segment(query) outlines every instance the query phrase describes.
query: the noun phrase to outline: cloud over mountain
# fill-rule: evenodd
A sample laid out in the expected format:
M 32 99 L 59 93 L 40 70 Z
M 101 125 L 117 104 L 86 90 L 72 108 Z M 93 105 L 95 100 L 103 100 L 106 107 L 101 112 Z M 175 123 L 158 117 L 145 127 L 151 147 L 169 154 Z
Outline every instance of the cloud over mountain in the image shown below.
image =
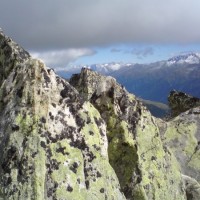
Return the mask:
M 80 48 L 74 49 L 76 48 L 69 48 L 71 49 L 59 50 L 50 51 L 38 52 L 33 52 L 31 53 L 33 57 L 38 58 L 44 61 L 47 65 L 47 66 L 54 67 L 56 70 L 64 68 L 69 63 L 74 61 L 80 57 L 94 55 L 96 52 L 91 49 L 85 48 Z
M 0 9 L 0 23 L 3 29 L 10 35 L 18 40 L 25 48 L 32 49 L 71 48 L 75 48 L 108 45 L 116 43 L 146 42 L 149 43 L 163 43 L 176 42 L 181 43 L 200 42 L 200 25 L 198 27 L 200 15 L 199 9 L 200 5 L 200 1 L 196 0 L 187 1 L 177 0 L 170 0 L 166 1 L 154 0 L 149 1 L 141 0 L 137 0 L 133 1 L 129 0 L 103 0 L 99 1 L 89 0 L 77 0 L 69 1 L 63 0 L 55 1 L 51 0 L 45 1 L 38 1 L 40 0 L 30 1 L 23 0 L 17 1 L 12 0 L 10 1 L 2 1 Z

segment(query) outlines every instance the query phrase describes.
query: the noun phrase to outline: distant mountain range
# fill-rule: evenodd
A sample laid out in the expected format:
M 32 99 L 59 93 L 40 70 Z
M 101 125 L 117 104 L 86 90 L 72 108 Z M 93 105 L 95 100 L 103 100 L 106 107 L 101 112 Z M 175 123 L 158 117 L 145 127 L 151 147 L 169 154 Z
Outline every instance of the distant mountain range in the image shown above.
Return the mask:
M 87 65 L 83 65 L 73 66 L 69 68 L 65 69 L 67 70 L 58 71 L 58 74 L 64 77 L 65 78 L 69 78 L 73 75 L 71 74 L 80 73 L 81 69 L 84 68 L 88 68 L 98 72 L 104 75 L 108 75 L 115 71 L 117 71 L 121 69 L 126 67 L 133 66 L 133 64 L 131 63 L 122 63 L 110 62 L 112 63 L 97 64 Z
M 118 63 L 96 64 L 88 66 L 79 66 L 73 67 L 65 71 L 60 71 L 57 73 L 65 78 L 69 78 L 73 73 L 79 73 L 81 68 L 84 67 L 90 68 L 103 74 L 112 76 L 116 78 L 118 82 L 125 86 L 128 91 L 132 93 L 141 98 L 164 103 L 167 103 L 167 97 L 170 91 L 174 89 L 182 91 L 197 97 L 200 97 L 200 53 L 188 53 L 173 57 L 168 60 L 164 61 L 159 61 L 154 63 L 146 64 L 136 64 L 126 63 L 128 64 Z

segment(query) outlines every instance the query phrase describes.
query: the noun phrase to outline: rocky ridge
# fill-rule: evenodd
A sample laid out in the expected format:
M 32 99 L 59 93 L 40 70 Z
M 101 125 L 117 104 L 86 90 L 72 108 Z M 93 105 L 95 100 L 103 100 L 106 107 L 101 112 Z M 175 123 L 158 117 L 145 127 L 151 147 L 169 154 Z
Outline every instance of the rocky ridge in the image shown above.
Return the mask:
M 106 125 L 97 110 L 88 102 L 81 101 L 77 91 L 67 82 L 55 74 L 53 70 L 47 68 L 41 61 L 33 59 L 30 56 L 22 57 L 28 54 L 14 43 L 12 40 L 1 33 L 0 38 L 1 45 L 0 52 L 0 68 L 3 72 L 3 76 L 1 80 L 0 97 L 0 154 L 1 158 L 0 163 L 0 197 L 3 199 L 39 200 L 50 199 L 54 200 L 59 199 L 80 199 L 126 199 L 120 189 L 119 182 L 112 167 L 110 166 L 107 153 L 107 148 Z
M 191 122 L 191 128 L 184 124 L 184 116 L 192 115 L 191 111 L 167 122 L 154 118 L 142 103 L 133 95 L 127 92 L 125 88 L 116 82 L 115 78 L 102 76 L 88 69 L 83 69 L 80 74 L 74 75 L 68 82 L 55 74 L 53 70 L 48 68 L 39 60 L 34 59 L 1 31 L 0 36 L 0 147 L 0 199 L 42 200 L 46 199 L 55 200 L 96 200 L 100 199 L 115 200 L 129 199 L 143 200 L 178 199 L 182 200 L 191 199 L 195 200 L 200 198 L 198 178 L 199 172 L 199 148 L 192 149 L 189 145 L 199 144 L 198 128 L 193 127 L 195 121 Z M 188 142 L 181 146 L 187 153 L 186 158 L 196 151 L 191 160 L 191 166 L 184 168 L 185 161 L 178 157 L 174 143 L 174 138 L 170 136 L 171 132 L 178 137 L 182 135 L 185 140 L 184 134 L 188 136 Z M 198 126 L 198 112 L 194 111 L 196 117 L 195 126 Z M 180 118 L 183 125 L 179 122 Z
M 97 108 L 107 125 L 107 135 L 109 143 L 108 148 L 108 153 L 111 164 L 117 175 L 123 192 L 128 199 L 184 199 L 184 195 L 180 173 L 178 164 L 173 156 L 167 146 L 163 146 L 155 120 L 150 113 L 134 95 L 128 93 L 122 86 L 118 84 L 114 78 L 101 76 L 97 73 L 87 69 L 83 69 L 81 73 L 73 76 L 70 81 L 70 84 L 74 86 L 79 92 L 83 99 L 88 100 Z

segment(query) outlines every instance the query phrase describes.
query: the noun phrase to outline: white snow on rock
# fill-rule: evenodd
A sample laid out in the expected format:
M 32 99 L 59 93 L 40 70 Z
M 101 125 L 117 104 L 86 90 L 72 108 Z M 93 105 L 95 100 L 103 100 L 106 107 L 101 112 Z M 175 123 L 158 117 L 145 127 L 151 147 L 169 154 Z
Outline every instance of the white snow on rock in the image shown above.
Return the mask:
M 200 53 L 187 53 L 189 54 L 184 54 L 170 58 L 167 62 L 167 63 L 169 66 L 173 64 L 198 64 L 200 63 Z

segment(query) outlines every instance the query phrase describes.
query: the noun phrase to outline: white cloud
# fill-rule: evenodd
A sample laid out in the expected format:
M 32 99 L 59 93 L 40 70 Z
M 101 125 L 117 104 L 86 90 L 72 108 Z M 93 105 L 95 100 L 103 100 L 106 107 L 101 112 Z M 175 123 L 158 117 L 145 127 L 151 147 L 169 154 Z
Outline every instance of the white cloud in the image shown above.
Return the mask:
M 77 59 L 84 56 L 90 56 L 95 54 L 96 53 L 94 50 L 87 48 L 71 48 L 69 49 L 61 50 L 57 50 L 38 52 L 31 52 L 32 57 L 40 59 L 49 67 L 53 67 L 56 70 L 63 68 L 65 68 L 69 63 L 73 62 Z

